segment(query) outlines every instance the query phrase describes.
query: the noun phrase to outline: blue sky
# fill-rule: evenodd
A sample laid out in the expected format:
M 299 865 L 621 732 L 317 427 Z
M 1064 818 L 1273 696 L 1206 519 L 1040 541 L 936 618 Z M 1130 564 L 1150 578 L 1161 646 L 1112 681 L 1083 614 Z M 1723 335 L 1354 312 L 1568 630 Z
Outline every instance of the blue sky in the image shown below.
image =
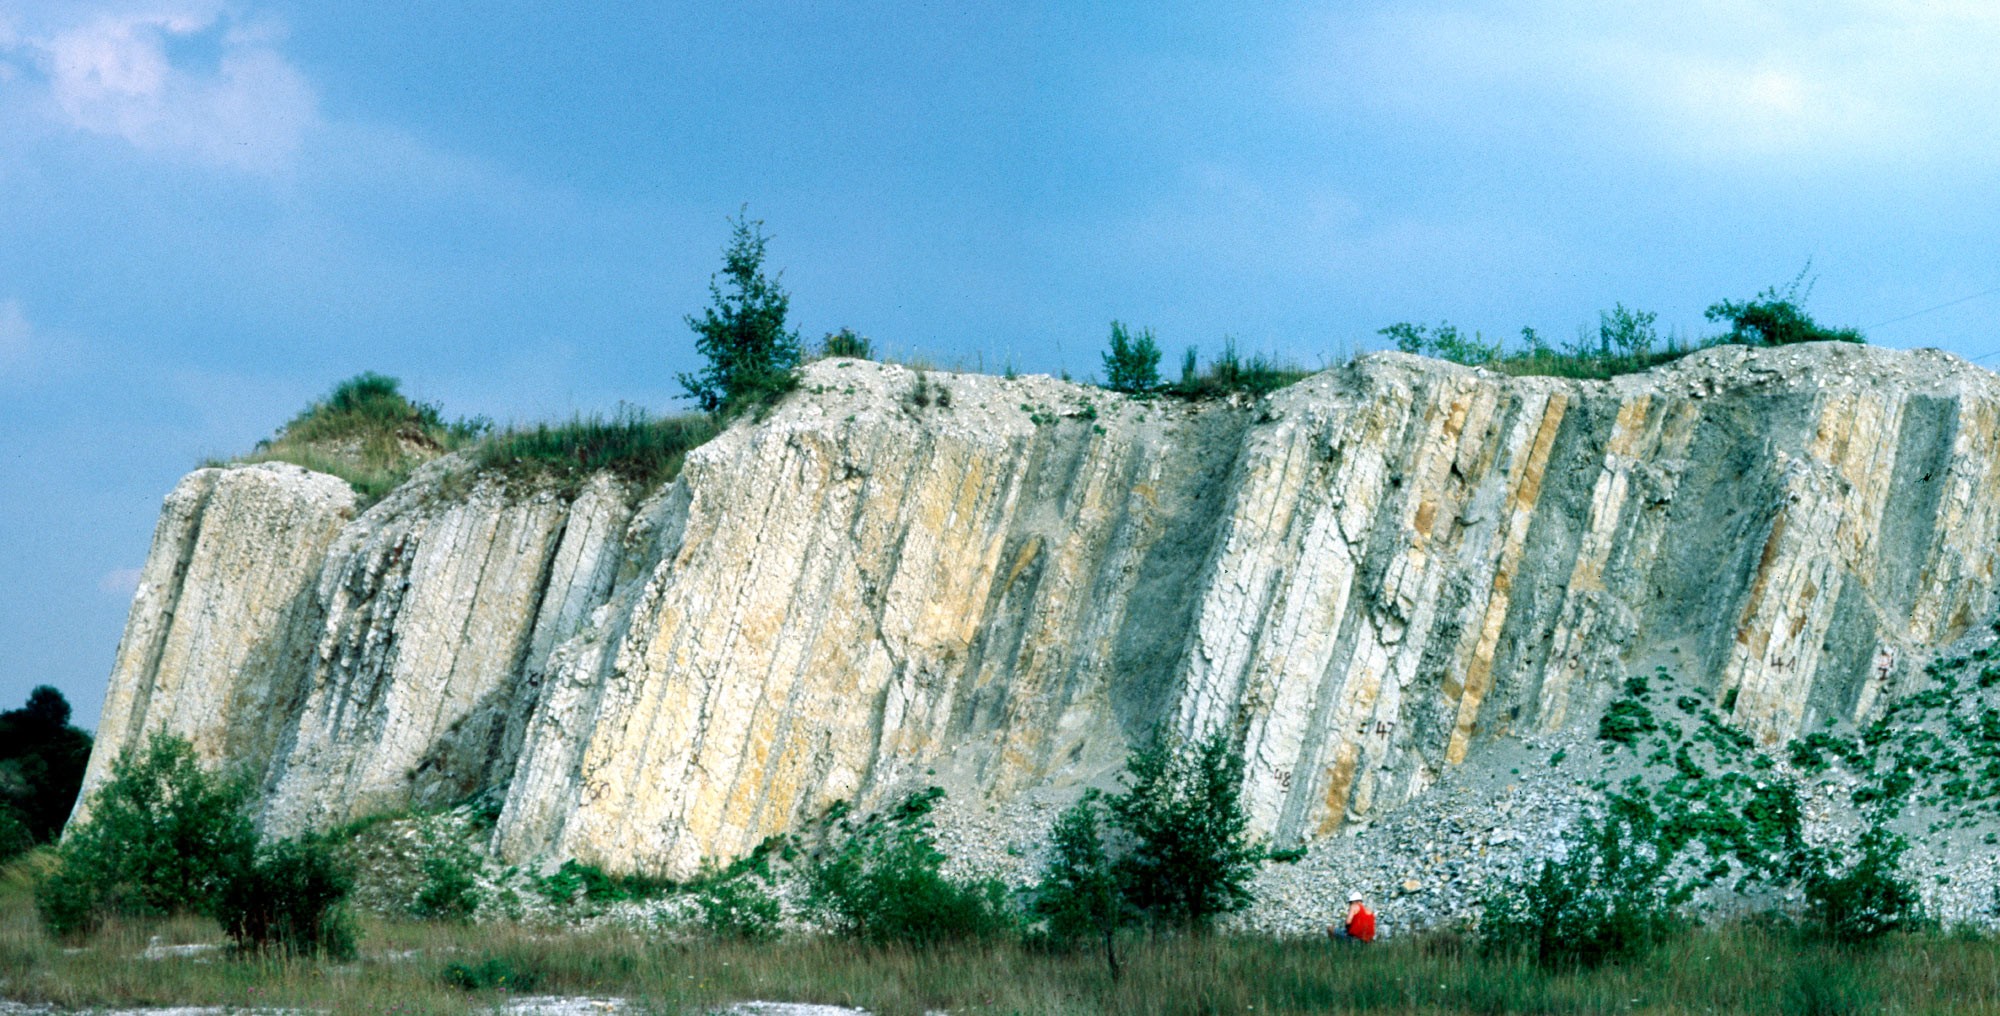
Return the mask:
M 1877 343 L 1999 355 L 2000 7 L 1980 0 L 1581 4 L 1547 2 L 1244 4 L 665 4 L 634 14 L 614 5 L 0 0 L 0 430 L 0 707 L 52 682 L 92 724 L 161 496 L 200 458 L 242 451 L 343 376 L 379 369 L 450 412 L 521 421 L 632 403 L 675 409 L 674 373 L 696 366 L 683 316 L 700 308 L 738 207 L 763 220 L 806 336 L 852 326 L 889 351 L 991 369 L 1093 373 L 1111 318 L 1153 327 L 1166 348 L 1238 346 L 1314 364 L 1376 345 L 1375 330 L 1396 320 L 1446 321 L 1501 336 L 1527 325 L 1564 338 L 1615 302 L 1658 312 L 1661 327 L 1699 336 L 1704 306 L 1788 280 L 1811 258 L 1818 281 L 1808 306 L 1825 323 L 1866 326 Z

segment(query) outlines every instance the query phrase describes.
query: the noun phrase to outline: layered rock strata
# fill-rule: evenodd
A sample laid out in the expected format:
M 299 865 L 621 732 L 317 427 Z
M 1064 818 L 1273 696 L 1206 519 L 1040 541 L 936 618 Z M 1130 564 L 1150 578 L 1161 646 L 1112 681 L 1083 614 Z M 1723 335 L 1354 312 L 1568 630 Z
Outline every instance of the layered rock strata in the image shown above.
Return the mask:
M 611 868 L 681 875 L 811 819 L 832 802 L 930 781 L 972 800 L 1107 780 L 1131 743 L 1155 730 L 1238 733 L 1248 754 L 1245 789 L 1257 827 L 1284 844 L 1314 839 L 1419 794 L 1489 740 L 1593 722 L 1617 680 L 1662 666 L 1713 690 L 1739 725 L 1774 744 L 1831 716 L 1864 716 L 1925 654 L 1992 612 L 2000 504 L 2000 379 L 1946 354 L 1822 344 L 1771 350 L 1719 347 L 1650 373 L 1601 382 L 1512 378 L 1398 354 L 1374 354 L 1256 401 L 1135 400 L 1051 380 L 930 373 L 843 359 L 811 365 L 802 391 L 692 453 L 679 480 L 649 493 L 601 477 L 574 495 L 475 473 L 463 459 L 443 459 L 358 518 L 335 480 L 277 466 L 197 472 L 170 496 L 114 672 L 92 777 L 145 730 L 171 730 L 263 779 L 266 827 L 284 832 L 484 792 L 502 802 L 496 842 L 516 859 L 574 857 Z

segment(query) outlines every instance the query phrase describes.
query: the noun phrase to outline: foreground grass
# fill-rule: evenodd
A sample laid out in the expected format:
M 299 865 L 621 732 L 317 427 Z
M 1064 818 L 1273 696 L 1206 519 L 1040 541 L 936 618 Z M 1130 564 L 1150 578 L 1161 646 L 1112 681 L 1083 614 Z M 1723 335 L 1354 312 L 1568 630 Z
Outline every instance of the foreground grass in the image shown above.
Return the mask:
M 364 918 L 361 959 L 350 964 L 271 958 L 234 959 L 220 951 L 144 959 L 149 943 L 219 943 L 214 925 L 188 919 L 118 922 L 77 950 L 43 936 L 23 880 L 0 886 L 0 997 L 72 1007 L 99 1005 L 299 1006 L 341 1013 L 458 1013 L 486 1009 L 510 996 L 505 990 L 464 991 L 447 984 L 443 969 L 453 963 L 501 968 L 539 994 L 627 997 L 656 1013 L 701 1012 L 728 1002 L 753 999 L 847 1004 L 890 1016 L 931 1011 L 1047 1014 L 1432 1013 L 1991 1013 L 2000 1010 L 2000 945 L 1990 938 L 1936 935 L 1898 939 L 1873 950 L 1846 950 L 1808 940 L 1791 931 L 1742 926 L 1691 933 L 1638 965 L 1550 975 L 1526 964 L 1484 958 L 1448 934 L 1391 940 L 1366 948 L 1335 948 L 1322 941 L 1235 937 L 1132 939 L 1124 943 L 1125 975 L 1114 984 L 1096 954 L 1050 955 L 1007 944 L 961 946 L 928 951 L 870 949 L 835 940 L 801 937 L 767 945 L 674 939 L 622 930 L 562 931 L 518 925 L 468 926 Z

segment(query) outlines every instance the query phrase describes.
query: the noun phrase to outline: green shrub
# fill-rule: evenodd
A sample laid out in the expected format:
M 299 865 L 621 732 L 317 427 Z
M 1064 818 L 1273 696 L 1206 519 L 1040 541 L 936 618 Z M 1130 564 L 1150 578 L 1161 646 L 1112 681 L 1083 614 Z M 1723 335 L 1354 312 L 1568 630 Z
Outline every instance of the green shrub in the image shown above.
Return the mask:
M 1542 862 L 1532 876 L 1497 888 L 1484 899 L 1480 935 L 1482 947 L 1490 954 L 1522 954 L 1548 969 L 1596 966 L 1641 955 L 1666 938 L 1675 925 L 1674 909 L 1688 897 L 1688 890 L 1674 885 L 1668 874 L 1675 852 L 1661 847 L 1646 824 L 1616 813 L 1580 822 L 1566 858 Z
M 1661 344 L 1654 327 L 1656 314 L 1625 308 L 1622 303 L 1600 314 L 1597 330 L 1581 329 L 1575 341 L 1561 350 L 1549 344 L 1534 328 L 1523 327 L 1519 345 L 1511 350 L 1502 341 L 1487 342 L 1479 332 L 1468 336 L 1449 323 L 1430 326 L 1399 322 L 1377 331 L 1400 351 L 1488 369 L 1514 376 L 1550 376 L 1597 380 L 1640 371 L 1681 357 L 1692 350 L 1673 343 Z
M 1600 718 L 1597 737 L 1605 743 L 1607 752 L 1617 745 L 1636 747 L 1644 736 L 1654 733 L 1659 727 L 1650 710 L 1642 703 L 1633 697 L 1624 697 L 1614 701 Z
M 711 278 L 711 306 L 700 315 L 685 318 L 697 336 L 697 349 L 708 365 L 697 373 L 682 373 L 677 380 L 704 413 L 727 415 L 796 388 L 801 349 L 797 331 L 784 328 L 790 298 L 776 279 L 765 277 L 762 268 L 768 239 L 762 232 L 763 222 L 747 220 L 747 211 L 731 221 L 733 231 L 721 276 L 728 279 L 729 291 L 725 294 L 719 278 Z
M 1248 817 L 1240 801 L 1244 762 L 1230 736 L 1219 732 L 1191 746 L 1161 732 L 1126 759 L 1126 792 L 1110 799 L 1109 808 L 1127 846 L 1115 866 L 1125 901 L 1155 922 L 1199 930 L 1208 927 L 1216 917 L 1242 909 L 1252 900 L 1248 885 L 1266 851 L 1247 834 Z
M 1160 383 L 1158 367 L 1162 354 L 1150 329 L 1140 329 L 1136 335 L 1129 332 L 1123 324 L 1114 320 L 1111 325 L 1110 348 L 1103 356 L 1106 381 L 1105 386 L 1115 391 L 1131 394 L 1148 392 L 1158 388 Z
M 425 824 L 420 834 L 422 853 L 419 861 L 420 881 L 415 894 L 407 908 L 411 915 L 425 920 L 468 921 L 475 915 L 484 897 L 479 885 L 478 874 L 482 866 L 479 856 L 446 822 L 433 821 Z
M 244 808 L 248 786 L 202 770 L 188 741 L 155 733 L 140 753 L 125 749 L 114 764 L 110 778 L 92 797 L 88 820 L 68 834 L 59 851 L 59 867 L 37 888 L 37 903 L 46 927 L 58 937 L 73 937 L 91 930 L 108 914 L 155 915 L 178 913 L 211 913 L 228 878 L 253 864 L 256 837 Z
M 1470 366 L 1486 365 L 1502 357 L 1501 343 L 1487 343 L 1480 334 L 1465 335 L 1451 324 L 1442 322 L 1435 327 L 1405 322 L 1399 322 L 1378 330 L 1378 334 L 1390 340 L 1400 352 L 1428 356 Z
M 934 788 L 912 794 L 887 812 L 859 825 L 841 819 L 841 836 L 807 870 L 812 905 L 841 932 L 867 942 L 925 947 L 953 941 L 987 939 L 1009 932 L 1016 924 L 1002 884 L 992 879 L 964 880 L 946 878 L 941 870 L 945 857 L 936 847 L 930 815 L 943 790 Z
M 355 931 L 345 904 L 353 880 L 323 840 L 307 838 L 275 841 L 260 848 L 252 865 L 230 876 L 218 894 L 213 914 L 240 949 L 251 951 L 278 949 L 291 954 L 347 959 L 355 955 Z
M 1873 941 L 1891 932 L 1926 926 L 1919 894 L 1911 881 L 1901 875 L 1900 860 L 1908 845 L 1906 838 L 1876 825 L 1862 832 L 1854 845 L 1860 854 L 1838 875 L 1830 870 L 1833 864 L 1845 862 L 1844 851 L 1834 850 L 1818 854 L 1802 881 L 1810 916 L 1829 939 L 1853 945 Z
M 822 341 L 821 355 L 825 357 L 845 357 L 861 359 L 874 359 L 873 343 L 865 336 L 860 335 L 845 327 L 837 332 L 827 334 Z
M 532 887 L 551 903 L 566 904 L 581 901 L 594 904 L 656 899 L 666 896 L 678 887 L 674 880 L 638 873 L 612 874 L 597 866 L 568 859 L 554 873 L 532 880 Z
M 1599 333 L 1599 355 L 1606 358 L 1619 357 L 1635 362 L 1643 362 L 1649 357 L 1657 340 L 1654 324 L 1658 316 L 1651 312 L 1628 309 L 1618 302 L 1611 311 L 1600 312 Z
M 1116 872 L 1102 838 L 1098 795 L 1094 789 L 1060 815 L 1051 830 L 1051 851 L 1034 894 L 1033 911 L 1044 923 L 1047 941 L 1059 947 L 1071 947 L 1088 942 L 1102 942 L 1108 966 L 1114 979 L 1118 972 L 1114 936 L 1125 915 Z
M 506 992 L 526 993 L 535 991 L 544 979 L 540 971 L 518 967 L 507 959 L 500 957 L 490 957 L 476 964 L 456 962 L 447 965 L 440 974 L 444 984 L 467 991 L 496 990 Z
M 781 909 L 778 901 L 758 879 L 747 874 L 735 878 L 719 879 L 702 884 L 694 890 L 694 898 L 704 928 L 716 937 L 752 942 L 770 941 L 780 936 Z
M 910 389 L 904 394 L 904 400 L 907 405 L 917 409 L 928 408 L 934 404 L 942 408 L 949 408 L 951 404 L 951 391 L 947 385 L 933 380 L 927 370 L 916 369 Z
M 1704 315 L 1709 321 L 1729 323 L 1730 331 L 1717 342 L 1756 346 L 1775 346 L 1814 341 L 1865 342 L 1859 330 L 1851 328 L 1827 328 L 1819 325 L 1800 306 L 1810 293 L 1812 283 L 1808 276 L 1811 266 L 1809 262 L 1786 287 L 1769 287 L 1748 301 L 1719 301 L 1708 308 Z

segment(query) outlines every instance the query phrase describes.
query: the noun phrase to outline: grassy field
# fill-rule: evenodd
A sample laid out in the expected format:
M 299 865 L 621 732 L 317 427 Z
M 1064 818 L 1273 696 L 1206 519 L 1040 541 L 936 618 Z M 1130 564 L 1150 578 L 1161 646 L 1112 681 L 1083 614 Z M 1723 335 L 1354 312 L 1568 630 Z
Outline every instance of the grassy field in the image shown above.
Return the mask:
M 25 880 L 17 877 L 0 886 L 0 997 L 72 1007 L 99 1005 L 206 1005 L 313 1008 L 340 1013 L 455 1013 L 485 1010 L 515 994 L 616 996 L 661 1013 L 702 1012 L 722 1003 L 756 999 L 859 1006 L 877 1012 L 1197 1014 L 1278 1013 L 1676 1013 L 1840 1014 L 2000 1012 L 2000 944 L 1989 938 L 1946 935 L 1900 938 L 1873 950 L 1848 951 L 1808 940 L 1791 931 L 1742 926 L 1693 932 L 1639 964 L 1580 973 L 1546 974 L 1529 965 L 1481 958 L 1458 937 L 1443 935 L 1393 940 L 1362 948 L 1246 937 L 1130 939 L 1123 943 L 1124 976 L 1114 984 L 1097 954 L 1049 955 L 1006 943 L 911 952 L 801 936 L 762 946 L 625 930 L 572 931 L 503 924 L 471 926 L 364 918 L 361 958 L 352 963 L 232 958 L 220 949 L 147 959 L 148 946 L 221 942 L 213 924 L 187 919 L 118 923 L 78 948 L 66 948 L 41 934 Z M 460 981 L 506 982 L 470 990 L 453 985 L 447 969 L 456 963 Z

